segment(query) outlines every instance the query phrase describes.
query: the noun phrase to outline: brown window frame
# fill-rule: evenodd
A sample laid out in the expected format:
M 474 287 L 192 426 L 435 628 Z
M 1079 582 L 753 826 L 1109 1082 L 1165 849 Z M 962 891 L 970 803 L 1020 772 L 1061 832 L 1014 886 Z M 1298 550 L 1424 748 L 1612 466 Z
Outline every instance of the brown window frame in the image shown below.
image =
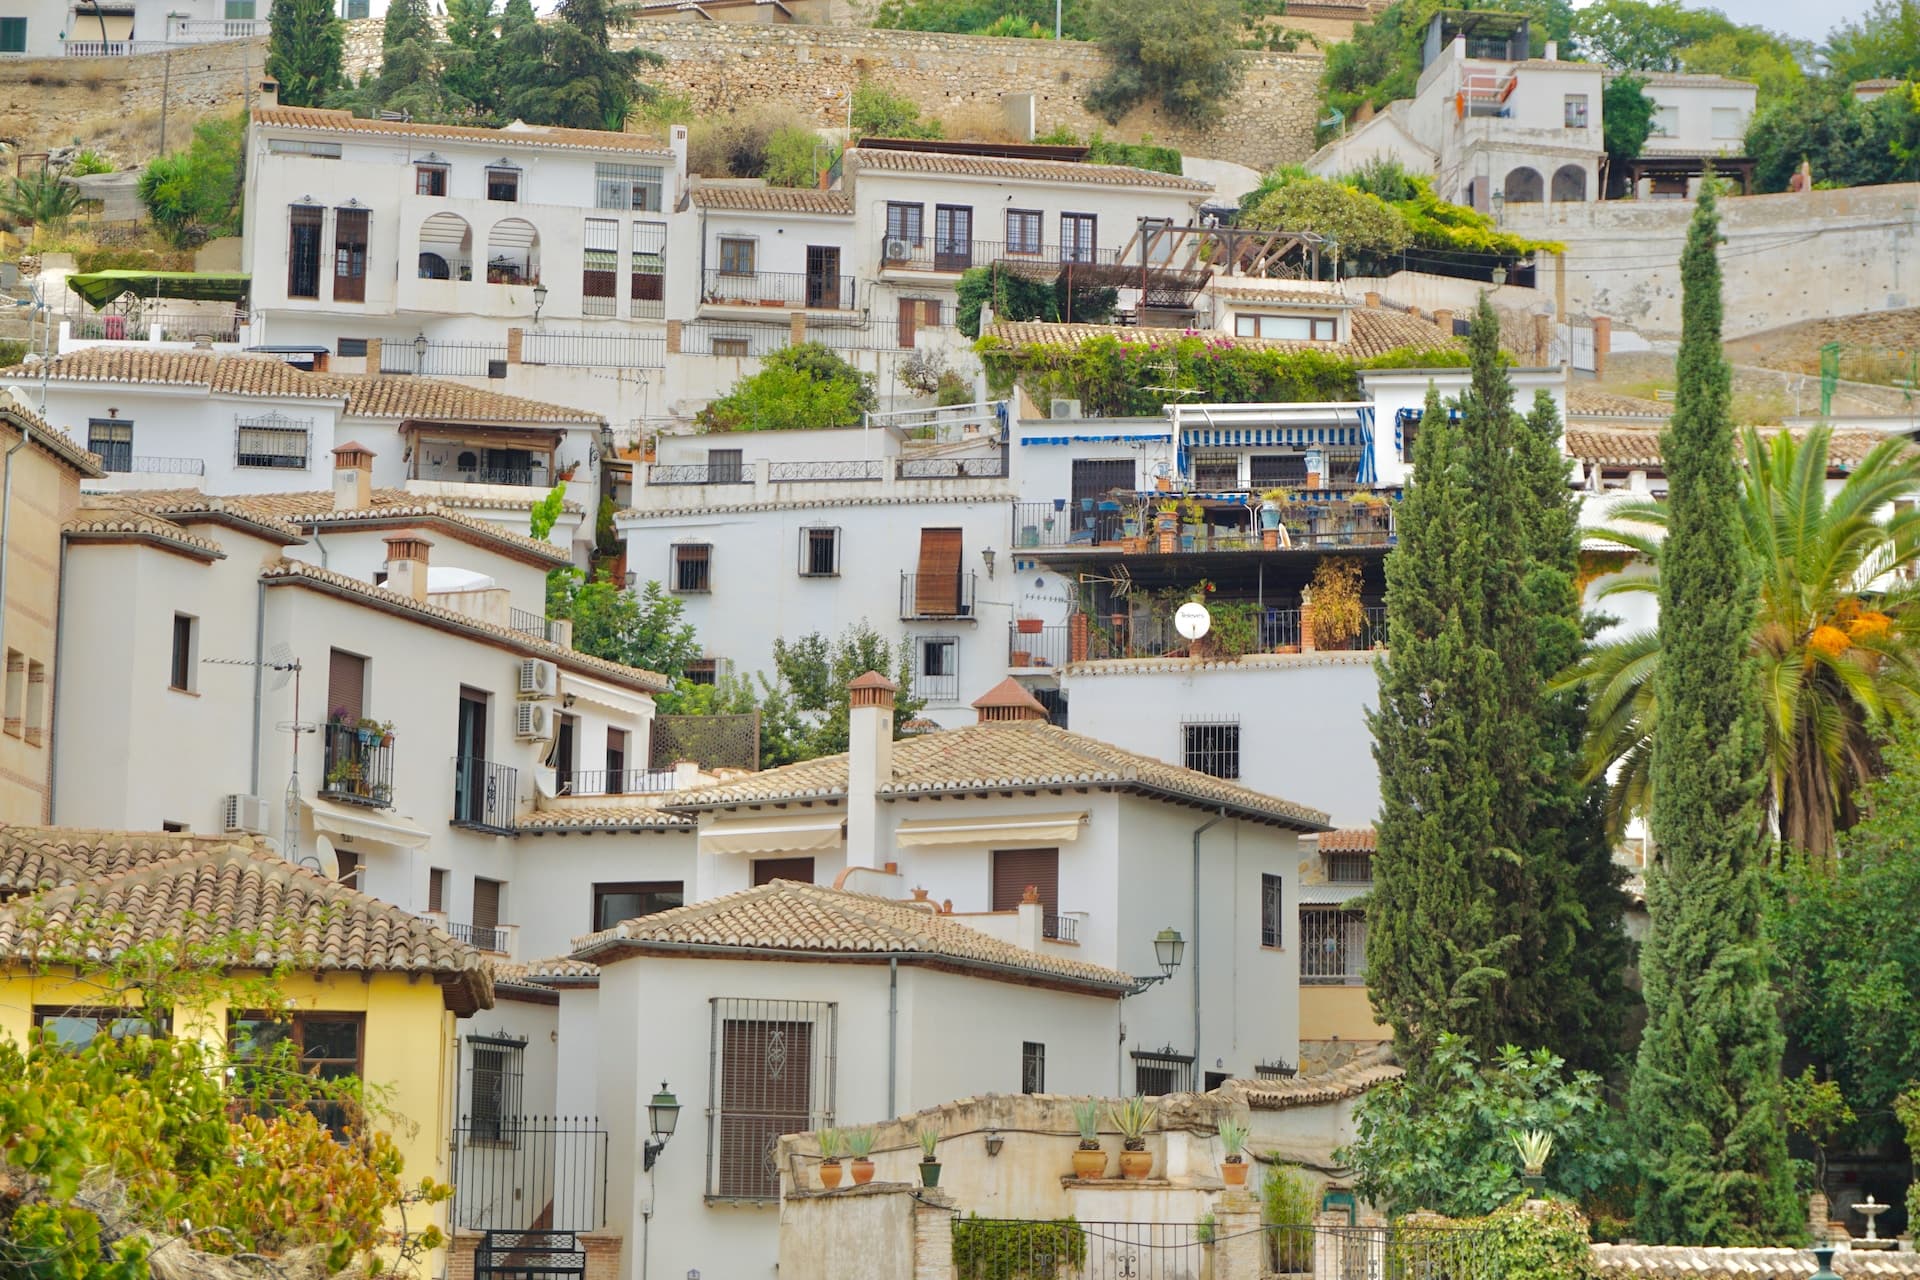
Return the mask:
M 670 566 L 672 570 L 670 589 L 677 594 L 710 594 L 713 588 L 712 577 L 713 548 L 711 543 L 674 543 L 671 548 Z
M 287 294 L 289 298 L 318 300 L 322 261 L 325 213 L 319 205 L 296 204 L 290 207 L 287 252 L 288 263 Z
M 335 210 L 332 301 L 363 303 L 365 298 L 371 227 L 370 210 L 344 208 Z
M 597 932 L 611 928 L 627 919 L 639 918 L 686 905 L 686 889 L 684 881 L 636 881 L 596 882 L 591 885 L 590 900 L 590 931 Z M 606 898 L 626 894 L 639 895 L 676 895 L 681 899 L 679 903 L 659 905 L 636 916 L 625 916 L 609 921 L 603 919 L 603 902 Z
M 416 195 L 432 197 L 445 197 L 448 193 L 450 177 L 450 167 L 443 164 L 416 164 Z
M 720 267 L 719 274 L 750 277 L 756 274 L 757 250 L 757 241 L 749 237 L 723 236 L 718 241 Z

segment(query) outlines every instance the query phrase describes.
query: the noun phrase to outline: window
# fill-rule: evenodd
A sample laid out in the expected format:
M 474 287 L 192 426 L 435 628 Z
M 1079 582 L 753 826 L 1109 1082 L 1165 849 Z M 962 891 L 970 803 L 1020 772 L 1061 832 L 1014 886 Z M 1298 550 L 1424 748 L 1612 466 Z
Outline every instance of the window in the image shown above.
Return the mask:
M 427 911 L 435 913 L 444 913 L 446 909 L 446 895 L 449 873 L 447 868 L 431 867 L 429 873 L 427 904 Z
M 490 166 L 485 170 L 486 200 L 497 202 L 517 202 L 521 171 L 514 166 Z
M 469 1112 L 468 1136 L 477 1141 L 510 1141 L 514 1139 L 520 1115 L 525 1041 L 503 1037 L 467 1036 L 470 1059 L 468 1090 Z
M 990 910 L 997 912 L 1017 911 L 1029 887 L 1037 890 L 1046 925 L 1055 925 L 1058 916 L 1059 854 L 1056 848 L 994 850 L 991 855 Z M 1055 937 L 1056 928 L 1043 927 L 1044 936 Z
M 173 617 L 170 668 L 170 688 L 182 691 L 193 691 L 197 662 L 197 618 L 177 612 Z
M 711 591 L 711 544 L 675 544 L 672 549 L 672 590 L 684 593 L 704 593 Z
M 1360 985 L 1364 984 L 1366 938 L 1365 913 L 1355 910 L 1334 910 L 1302 907 L 1299 914 L 1300 982 L 1314 985 Z
M 291 208 L 288 253 L 288 296 L 296 298 L 318 299 L 323 210 L 317 206 L 299 205 Z
M 1283 880 L 1279 875 L 1261 874 L 1261 947 L 1278 948 L 1284 946 L 1283 914 L 1284 908 Z
M 303 155 L 318 158 L 342 158 L 342 145 L 337 142 L 327 142 L 298 139 L 268 139 L 268 154 L 285 155 Z
M 181 821 L 163 820 L 161 826 L 162 832 L 173 833 L 187 833 L 190 825 Z
M 715 337 L 710 341 L 711 353 L 716 356 L 725 356 L 743 358 L 750 356 L 750 340 L 743 337 Z
M 367 259 L 369 214 L 365 209 L 338 209 L 335 216 L 333 300 L 349 302 L 364 302 Z
M 1715 140 L 1738 140 L 1744 137 L 1746 126 L 1746 114 L 1738 108 L 1714 108 L 1711 113 L 1712 127 L 1712 135 Z
M 1337 851 L 1324 853 L 1322 857 L 1327 879 L 1330 883 L 1357 884 L 1372 883 L 1372 856 L 1365 852 Z
M 711 1000 L 710 1097 L 708 1140 L 709 1198 L 771 1202 L 779 1197 L 779 1176 L 774 1154 L 780 1136 L 828 1127 L 833 1119 L 837 1005 L 825 1002 L 718 998 Z
M 75 1052 L 83 1048 L 104 1033 L 115 1040 L 138 1036 L 161 1038 L 168 1034 L 165 1020 L 122 1009 L 51 1007 L 36 1007 L 33 1011 L 34 1026 L 48 1036 L 61 1048 Z
M 810 577 L 830 577 L 839 575 L 840 530 L 836 527 L 803 528 L 800 532 L 800 575 Z
M 1338 320 L 1331 317 L 1286 316 L 1257 314 L 1238 314 L 1235 318 L 1236 336 L 1280 340 L 1333 342 L 1337 337 Z
M 708 483 L 723 484 L 733 484 L 742 483 L 744 478 L 743 451 L 738 449 L 708 449 L 707 454 Z
M 756 243 L 753 239 L 724 237 L 719 240 L 720 269 L 721 274 L 744 275 L 753 275 L 755 270 L 755 253 Z
M 888 202 L 886 209 L 886 238 L 890 241 L 898 241 L 910 247 L 918 247 L 923 241 L 923 205 L 915 203 Z
M 1043 219 L 1041 212 L 1028 210 L 1008 210 L 1007 215 L 1006 238 L 1006 249 L 1009 254 L 1038 254 L 1042 251 Z
M 0 17 L 0 53 L 22 53 L 26 52 L 27 19 L 23 17 Z
M 224 7 L 224 16 L 227 21 L 244 21 L 254 19 L 256 11 L 255 0 L 225 0 Z
M 340 883 L 353 887 L 360 887 L 361 862 L 358 853 L 343 850 L 335 850 L 336 872 L 335 879 Z
M 620 223 L 615 219 L 587 218 L 585 222 L 582 287 L 582 315 L 611 318 L 617 311 Z
M 127 472 L 131 470 L 132 458 L 131 454 L 133 423 L 127 420 L 113 419 L 89 419 L 88 449 L 101 457 L 103 469 L 109 472 Z
M 1654 114 L 1652 132 L 1654 136 L 1673 137 L 1679 133 L 1679 112 L 1677 106 L 1667 105 L 1657 105 Z
M 18 650 L 7 649 L 6 657 L 4 712 L 4 732 L 18 738 L 22 733 L 25 696 L 25 658 Z
M 1182 744 L 1182 762 L 1187 768 L 1219 778 L 1234 779 L 1240 777 L 1240 725 L 1237 719 L 1217 720 L 1186 720 L 1181 724 Z
M 663 208 L 663 170 L 660 166 L 611 163 L 595 163 L 596 207 L 611 210 L 660 212 Z
M 912 578 L 911 598 L 902 600 L 904 616 L 937 618 L 963 616 L 971 602 L 962 598 L 968 594 L 963 588 L 963 530 L 959 528 L 922 528 L 916 574 Z
M 758 858 L 752 862 L 752 886 L 759 887 L 777 879 L 805 883 L 814 883 L 815 861 L 813 857 Z
M 1304 485 L 1307 478 L 1306 459 L 1304 453 L 1252 455 L 1249 460 L 1249 484 L 1252 489 L 1263 490 L 1268 488 Z
M 31 745 L 41 745 L 44 738 L 45 725 L 44 714 L 46 674 L 43 663 L 29 660 L 27 666 L 25 720 L 25 740 Z
M 934 253 L 936 270 L 962 270 L 972 265 L 972 236 L 973 210 L 971 206 L 937 205 L 935 209 Z
M 344 11 L 341 16 L 348 21 L 368 18 L 370 14 L 370 0 L 345 0 Z
M 1219 490 L 1231 490 L 1240 488 L 1239 471 L 1240 454 L 1231 452 L 1195 452 L 1193 464 L 1193 474 L 1195 487 L 1204 492 Z
M 1588 125 L 1588 96 L 1583 94 L 1570 94 L 1564 96 L 1564 127 L 1570 129 L 1585 129 Z
M 637 222 L 633 226 L 633 243 L 630 278 L 630 316 L 637 318 L 657 318 L 664 315 L 664 264 L 667 228 L 665 223 Z
M 713 685 L 717 683 L 719 659 L 704 658 L 689 662 L 683 670 L 683 676 L 689 683 L 699 685 Z
M 914 685 L 914 696 L 928 702 L 947 703 L 957 701 L 959 693 L 959 677 L 957 657 L 958 638 L 951 636 L 926 636 L 919 639 L 916 650 L 918 659 Z
M 416 165 L 416 195 L 443 197 L 447 194 L 449 170 L 446 165 Z
M 1135 1064 L 1136 1079 L 1134 1092 L 1144 1096 L 1161 1096 L 1166 1094 L 1192 1091 L 1195 1059 L 1191 1056 L 1178 1054 L 1166 1048 L 1160 1051 L 1133 1051 L 1131 1055 Z
M 1092 263 L 1095 259 L 1097 224 L 1095 214 L 1063 213 L 1061 217 L 1061 261 Z
M 605 793 L 611 795 L 624 793 L 628 742 L 628 736 L 625 730 L 609 727 L 606 734 L 605 758 L 606 780 Z
M 247 468 L 307 469 L 309 460 L 310 431 L 308 426 L 283 416 L 270 414 L 257 419 L 241 420 L 237 426 L 236 467 Z
M 365 358 L 368 354 L 368 340 L 364 338 L 357 338 L 339 337 L 336 344 L 336 353 L 341 357 L 350 357 Z
M 1045 1092 L 1045 1047 L 1043 1043 L 1023 1042 L 1022 1055 L 1021 1092 L 1025 1094 L 1039 1094 Z
M 595 883 L 592 887 L 592 930 L 597 931 L 612 928 L 623 921 L 642 917 L 682 906 L 685 902 L 683 882 L 631 882 Z
M 251 1012 L 229 1016 L 229 1054 L 240 1067 L 239 1078 L 243 1083 L 249 1080 L 245 1064 L 264 1057 L 283 1044 L 290 1044 L 300 1070 L 317 1079 L 330 1081 L 363 1075 L 364 1017 L 357 1013 L 325 1012 L 297 1013 L 281 1017 Z M 344 1106 L 336 1103 L 314 1103 L 315 1115 L 339 1136 L 347 1119 Z

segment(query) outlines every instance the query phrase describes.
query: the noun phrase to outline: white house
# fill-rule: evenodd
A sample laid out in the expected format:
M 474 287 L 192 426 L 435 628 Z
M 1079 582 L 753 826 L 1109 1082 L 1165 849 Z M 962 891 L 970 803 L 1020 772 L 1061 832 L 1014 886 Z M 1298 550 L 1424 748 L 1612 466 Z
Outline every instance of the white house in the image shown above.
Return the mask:
M 1758 88 L 1754 83 L 1715 75 L 1670 73 L 1653 73 L 1645 76 L 1644 93 L 1655 105 L 1651 132 L 1642 148 L 1641 155 L 1628 165 L 1627 175 L 1637 195 L 1650 198 L 1689 198 L 1697 192 L 1697 177 L 1710 162 L 1723 174 L 1733 174 L 1751 185 L 1752 165 L 1745 157 L 1745 133 L 1756 107 Z

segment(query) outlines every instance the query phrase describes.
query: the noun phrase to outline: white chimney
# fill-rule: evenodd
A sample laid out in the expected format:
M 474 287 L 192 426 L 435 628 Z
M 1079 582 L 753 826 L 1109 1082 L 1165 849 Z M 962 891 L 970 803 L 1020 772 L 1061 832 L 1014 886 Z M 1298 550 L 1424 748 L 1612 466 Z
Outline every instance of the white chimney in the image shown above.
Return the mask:
M 1544 56 L 1546 61 L 1558 61 L 1558 42 L 1554 40 L 1548 40 L 1545 45 Z
M 415 533 L 391 535 L 384 540 L 387 546 L 386 568 L 387 574 L 386 588 L 418 602 L 426 602 L 428 594 L 429 549 L 432 544 L 429 540 Z
M 360 511 L 371 507 L 373 451 L 356 442 L 348 442 L 333 449 L 335 464 L 333 487 L 334 498 L 333 509 L 337 511 Z
M 849 735 L 847 805 L 847 866 L 882 867 L 889 859 L 889 851 L 879 847 L 877 788 L 891 779 L 896 684 L 876 671 L 869 671 L 849 684 Z

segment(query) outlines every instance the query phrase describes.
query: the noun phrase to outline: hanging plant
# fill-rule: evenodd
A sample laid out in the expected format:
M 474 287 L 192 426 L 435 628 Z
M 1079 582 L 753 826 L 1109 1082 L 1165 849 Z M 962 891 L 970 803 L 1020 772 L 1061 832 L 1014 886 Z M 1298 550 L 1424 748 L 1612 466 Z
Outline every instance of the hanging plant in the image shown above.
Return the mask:
M 1360 634 L 1366 622 L 1361 593 L 1361 569 L 1358 561 L 1350 557 L 1331 557 L 1321 561 L 1316 569 L 1304 611 L 1316 647 L 1326 649 L 1343 648 Z

